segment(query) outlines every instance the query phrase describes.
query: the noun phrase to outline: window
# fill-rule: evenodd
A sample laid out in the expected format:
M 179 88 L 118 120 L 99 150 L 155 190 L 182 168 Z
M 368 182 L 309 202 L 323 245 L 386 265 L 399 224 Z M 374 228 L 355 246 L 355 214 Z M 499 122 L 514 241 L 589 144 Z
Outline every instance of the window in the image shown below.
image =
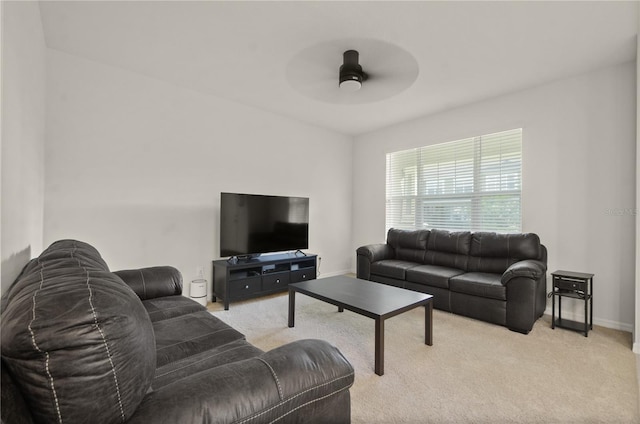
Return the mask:
M 386 161 L 386 227 L 405 229 L 432 229 L 509 232 L 521 232 L 521 191 L 522 129 L 508 131 L 387 154 Z

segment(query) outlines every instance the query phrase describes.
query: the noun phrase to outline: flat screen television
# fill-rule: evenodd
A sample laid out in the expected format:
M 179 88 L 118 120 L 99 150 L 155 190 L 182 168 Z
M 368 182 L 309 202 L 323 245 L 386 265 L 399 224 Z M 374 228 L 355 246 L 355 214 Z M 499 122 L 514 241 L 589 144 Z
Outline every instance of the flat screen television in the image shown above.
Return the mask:
M 264 253 L 288 251 L 296 251 L 308 248 L 309 199 L 304 197 L 296 197 L 231 193 L 222 192 L 220 199 L 220 256 L 225 257 L 251 257 Z

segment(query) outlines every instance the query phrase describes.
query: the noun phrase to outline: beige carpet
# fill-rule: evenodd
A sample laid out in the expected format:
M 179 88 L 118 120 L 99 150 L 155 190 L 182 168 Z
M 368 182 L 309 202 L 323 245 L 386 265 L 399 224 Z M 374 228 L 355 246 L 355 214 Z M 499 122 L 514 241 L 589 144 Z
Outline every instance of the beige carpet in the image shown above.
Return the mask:
M 549 316 L 540 318 L 529 335 L 522 335 L 498 326 L 440 311 L 434 309 L 434 346 L 424 345 L 424 308 L 419 308 L 387 320 L 385 327 L 385 376 L 378 376 L 373 372 L 374 352 L 374 321 L 351 312 L 338 313 L 335 307 L 300 294 L 296 294 L 296 327 L 287 328 L 287 293 L 233 304 L 228 312 L 219 303 L 208 306 L 212 313 L 245 334 L 250 342 L 265 351 L 294 340 L 309 338 L 325 339 L 338 347 L 354 366 L 356 377 L 351 393 L 352 423 L 640 423 L 639 400 L 635 355 L 631 352 L 631 334 L 595 326 L 587 338 L 578 333 L 561 329 L 551 330 Z

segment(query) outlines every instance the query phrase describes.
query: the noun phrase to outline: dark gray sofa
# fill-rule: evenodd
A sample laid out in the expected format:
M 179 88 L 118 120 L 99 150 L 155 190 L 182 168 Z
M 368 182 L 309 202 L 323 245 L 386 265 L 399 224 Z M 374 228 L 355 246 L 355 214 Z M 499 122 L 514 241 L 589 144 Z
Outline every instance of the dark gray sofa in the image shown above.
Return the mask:
M 2 361 L 1 415 L 3 423 L 173 423 L 183 423 L 350 422 L 350 387 L 354 380 L 353 368 L 336 348 L 321 340 L 301 340 L 264 352 L 247 342 L 243 335 L 209 313 L 203 306 L 181 295 L 182 281 L 180 273 L 172 267 L 157 267 L 111 273 L 95 247 L 79 241 L 63 240 L 55 243 L 26 265 L 21 274 L 2 297 L 1 347 Z
M 434 229 L 412 231 L 389 229 L 386 243 L 363 246 L 357 249 L 357 277 L 418 291 L 434 295 L 434 307 L 440 309 L 505 326 L 512 330 L 527 334 L 532 328 L 534 323 L 544 312 L 546 305 L 546 286 L 547 252 L 536 234 L 500 234 L 489 232 L 452 232 Z

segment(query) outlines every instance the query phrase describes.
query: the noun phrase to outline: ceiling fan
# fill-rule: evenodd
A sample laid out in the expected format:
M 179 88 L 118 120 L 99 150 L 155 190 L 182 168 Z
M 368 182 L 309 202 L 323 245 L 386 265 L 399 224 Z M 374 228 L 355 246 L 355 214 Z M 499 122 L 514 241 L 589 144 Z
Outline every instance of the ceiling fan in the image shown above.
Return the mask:
M 359 53 L 355 50 L 348 50 L 343 53 L 343 65 L 340 66 L 339 71 L 339 87 L 343 90 L 350 92 L 356 91 L 360 89 L 362 85 L 362 83 L 368 79 L 368 75 L 363 71 L 362 67 L 359 63 Z
M 400 47 L 385 41 L 373 39 L 347 39 L 324 42 L 305 49 L 293 56 L 287 66 L 287 79 L 290 85 L 300 93 L 313 99 L 335 104 L 361 104 L 379 101 L 394 96 L 412 85 L 418 77 L 418 63 L 410 53 Z M 364 67 L 359 63 L 362 57 Z

